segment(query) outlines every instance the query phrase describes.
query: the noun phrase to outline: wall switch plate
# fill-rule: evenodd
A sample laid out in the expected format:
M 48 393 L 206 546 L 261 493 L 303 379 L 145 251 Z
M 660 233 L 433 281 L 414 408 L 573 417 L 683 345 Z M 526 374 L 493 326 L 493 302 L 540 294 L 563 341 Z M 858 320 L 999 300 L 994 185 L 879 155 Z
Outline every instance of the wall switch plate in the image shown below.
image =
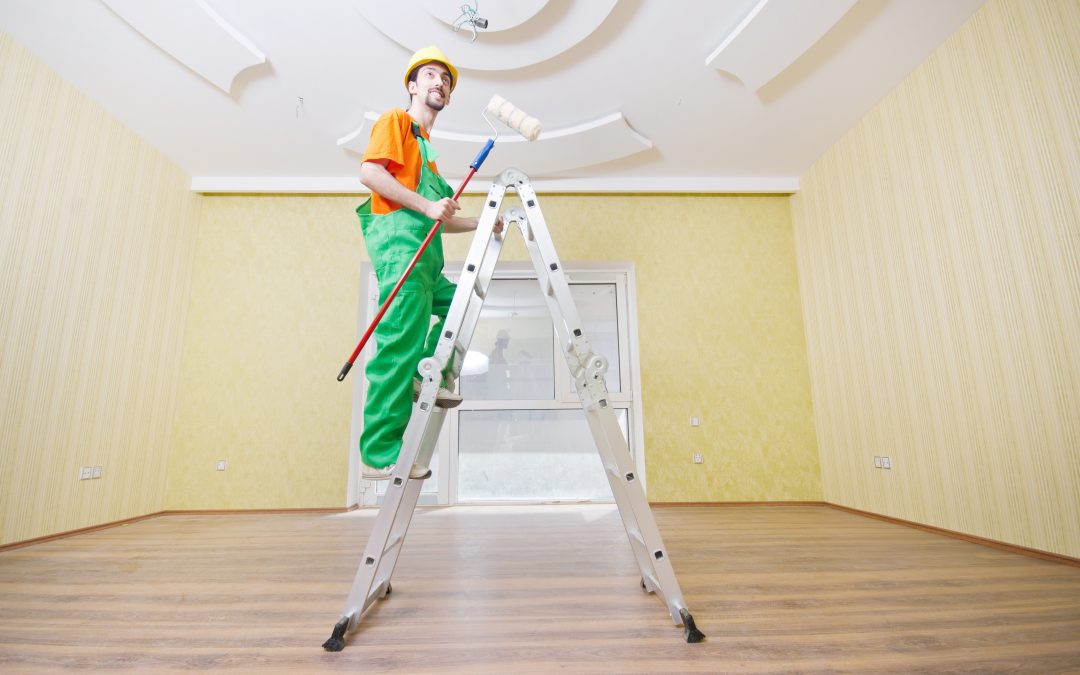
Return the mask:
M 93 471 L 92 467 L 81 467 L 79 474 L 79 480 L 86 480 L 91 479 L 93 475 Z
M 883 456 L 882 459 L 882 467 L 885 469 L 891 469 L 891 461 L 889 457 L 887 456 Z
M 226 460 L 218 460 L 216 463 L 216 471 L 225 471 L 227 467 L 227 463 Z
M 702 464 L 703 462 L 703 455 L 700 453 L 694 453 L 693 456 L 693 462 L 696 464 Z
M 698 416 L 691 416 L 690 419 L 690 425 L 693 427 L 698 427 L 700 424 L 700 420 Z
M 882 468 L 883 464 L 882 457 L 880 456 L 875 456 L 874 459 L 874 464 L 875 468 Z
M 103 471 L 103 466 L 96 466 L 92 468 L 92 479 L 101 479 Z

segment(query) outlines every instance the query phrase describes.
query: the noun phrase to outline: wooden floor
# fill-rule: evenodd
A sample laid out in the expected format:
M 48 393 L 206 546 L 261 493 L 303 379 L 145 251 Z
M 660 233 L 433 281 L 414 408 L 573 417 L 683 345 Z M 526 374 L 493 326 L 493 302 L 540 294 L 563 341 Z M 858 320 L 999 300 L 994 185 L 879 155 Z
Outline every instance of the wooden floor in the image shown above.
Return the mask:
M 341 653 L 327 653 L 320 647 L 339 618 L 374 517 L 372 510 L 341 514 L 167 516 L 0 553 L 0 673 L 73 669 L 152 671 L 182 669 L 396 672 L 414 673 L 635 672 L 1080 672 L 1080 569 L 969 543 L 821 506 L 664 507 L 654 509 L 687 603 L 708 639 L 688 645 L 656 596 L 643 593 L 630 548 L 614 506 L 586 506 L 429 508 L 418 512 L 393 580 L 394 592 L 365 616 Z

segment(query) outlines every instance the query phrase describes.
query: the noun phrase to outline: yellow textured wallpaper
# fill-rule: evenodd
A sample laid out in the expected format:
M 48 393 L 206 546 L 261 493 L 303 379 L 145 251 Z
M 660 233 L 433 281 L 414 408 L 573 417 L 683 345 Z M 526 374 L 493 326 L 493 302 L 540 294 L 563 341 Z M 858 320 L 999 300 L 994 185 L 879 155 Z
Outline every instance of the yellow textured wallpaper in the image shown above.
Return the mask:
M 789 205 L 787 196 L 541 196 L 541 204 L 561 258 L 567 261 L 630 260 L 636 263 L 649 495 L 654 501 L 818 500 L 821 494 Z M 359 265 L 366 255 L 353 210 L 360 197 L 300 196 L 205 196 L 187 330 L 175 447 L 169 470 L 168 508 L 227 508 L 339 507 L 345 505 L 351 388 L 333 380 L 355 342 Z M 464 258 L 470 238 L 462 235 L 445 237 L 448 260 Z M 523 244 L 510 238 L 503 260 L 527 260 Z M 477 213 L 481 198 L 465 197 L 466 213 Z M 690 463 L 694 450 L 706 454 L 703 466 Z M 230 462 L 225 473 L 213 470 L 217 458 Z M 692 413 L 702 418 L 701 427 L 688 426 Z
M 351 387 L 334 379 L 355 343 L 359 270 L 365 252 L 354 212 L 357 197 L 267 196 L 204 196 L 199 239 L 195 259 L 189 316 L 184 343 L 181 388 L 169 474 L 166 509 L 322 508 L 346 506 Z M 225 472 L 216 471 L 217 460 L 227 461 Z
M 0 545 L 160 511 L 163 501 L 191 267 L 197 233 L 199 198 L 188 191 L 190 178 L 4 34 L 0 32 Z M 101 478 L 81 481 L 77 477 L 82 466 L 102 466 Z
M 1080 3 L 1074 0 L 990 1 L 802 177 L 802 190 L 792 201 L 825 499 L 840 504 L 1042 550 L 1080 558 L 1080 114 Z M 890 455 L 892 470 L 873 469 L 873 455 Z

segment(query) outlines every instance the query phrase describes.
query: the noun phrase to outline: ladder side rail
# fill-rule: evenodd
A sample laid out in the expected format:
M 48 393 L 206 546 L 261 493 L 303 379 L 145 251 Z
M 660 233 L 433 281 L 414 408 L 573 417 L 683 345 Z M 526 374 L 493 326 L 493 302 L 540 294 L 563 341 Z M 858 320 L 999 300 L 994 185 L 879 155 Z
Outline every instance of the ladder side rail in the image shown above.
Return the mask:
M 385 536 L 377 536 L 374 530 L 370 536 L 342 615 L 349 620 L 348 631 L 353 631 L 363 615 L 374 602 L 387 594 L 398 554 L 403 546 L 406 532 L 421 491 L 422 481 L 406 479 L 400 489 L 388 488 L 383 504 L 376 518 L 376 528 L 380 519 L 391 522 Z
M 419 451 L 417 446 L 424 444 L 434 446 L 445 415 L 445 409 L 430 406 L 425 411 L 418 401 L 414 408 L 404 435 L 401 453 L 366 544 L 363 557 L 359 565 L 341 618 L 335 626 L 332 636 L 323 646 L 330 651 L 339 651 L 343 646 L 344 636 L 355 629 L 364 614 L 376 600 L 385 596 L 389 590 L 392 575 L 421 492 L 423 481 L 408 479 L 413 462 Z M 430 456 L 432 451 L 429 447 L 425 455 Z
M 617 445 L 608 441 L 608 429 L 604 426 L 603 413 L 597 409 L 586 409 L 586 419 L 605 466 L 605 474 L 619 510 L 621 519 L 637 563 L 645 589 L 649 592 L 658 592 L 661 587 L 649 544 L 641 533 L 636 514 L 631 504 L 631 483 L 637 480 L 637 476 L 628 471 L 621 471 L 614 458 L 618 454 Z
M 369 561 L 375 560 L 368 589 L 354 588 L 350 598 L 354 607 L 359 597 L 365 597 L 381 573 L 388 582 L 391 577 L 419 496 L 421 482 L 407 479 L 408 470 L 416 463 L 429 467 L 445 416 L 445 410 L 434 405 L 439 383 L 426 381 L 404 434 L 397 470 L 392 478 L 377 519 L 377 525 L 384 525 L 388 517 L 383 511 L 393 512 L 390 529 L 383 535 L 383 526 L 372 532 L 361 568 Z M 474 269 L 465 273 L 455 293 L 446 322 L 455 336 L 459 334 L 456 322 L 464 320 L 469 312 L 461 307 L 476 306 L 474 313 L 478 314 L 486 284 L 490 282 L 501 245 L 502 238 L 494 235 L 493 230 L 500 194 L 488 202 L 496 205 L 486 209 L 471 246 L 469 258 Z M 448 355 L 458 340 L 441 338 L 440 343 Z M 480 283 L 482 287 L 480 295 L 474 292 L 474 283 Z
M 361 606 L 361 601 L 368 602 L 380 571 L 389 582 L 419 495 L 421 481 L 408 480 L 408 471 L 419 460 L 428 466 L 445 416 L 445 410 L 434 406 L 438 385 L 430 386 L 425 382 L 404 434 L 398 465 L 379 511 L 348 599 L 345 615 L 353 615 L 352 627 L 367 605 Z M 494 224 L 503 189 L 493 185 L 488 204 L 495 204 L 485 209 L 470 248 L 469 258 L 475 267 L 488 259 L 486 280 L 490 280 L 501 243 L 501 238 L 492 246 Z M 460 321 L 467 305 L 475 296 L 473 285 L 477 274 L 475 268 L 457 287 L 446 322 Z M 454 340 L 439 340 L 449 358 Z M 387 556 L 387 544 L 394 539 L 398 540 Z
M 502 247 L 503 236 L 494 232 L 494 225 L 504 190 L 493 185 L 476 231 L 444 325 L 444 334 L 440 337 L 434 357 L 422 360 L 418 368 L 421 374 L 441 372 L 447 361 L 439 359 L 440 349 L 446 360 L 459 351 L 461 357 L 452 360 L 454 377 L 458 374 L 486 297 Z M 424 382 L 404 437 L 398 463 L 410 468 L 414 464 L 430 466 L 445 419 L 446 410 L 435 405 L 441 378 L 424 378 Z M 402 544 L 421 491 L 417 488 L 411 504 L 403 513 L 408 517 L 395 519 L 395 529 L 392 533 L 391 540 L 399 536 Z M 382 564 L 391 576 L 402 547 L 400 544 L 387 552 Z M 406 490 L 423 482 L 406 480 Z
M 376 571 L 376 582 L 382 574 L 388 582 L 392 576 L 418 502 L 424 481 L 408 479 L 406 471 L 415 464 L 427 467 L 431 462 L 445 418 L 446 410 L 435 405 L 428 413 L 422 409 L 421 403 L 414 404 L 414 412 L 410 422 L 417 417 L 424 421 L 420 428 L 420 436 L 417 441 L 415 435 L 410 437 L 407 430 L 398 462 L 398 469 L 402 469 L 402 477 L 395 476 L 391 478 L 384 499 L 384 505 L 391 496 L 391 491 L 396 490 L 401 491 L 401 504 L 395 511 L 395 515 L 388 540 L 384 545 L 383 554 Z
M 512 213 L 524 239 L 537 276 L 541 292 L 548 307 L 558 344 L 568 367 L 572 379 L 576 380 L 584 373 L 585 365 L 581 351 L 587 349 L 592 350 L 581 329 L 577 329 L 578 337 L 575 341 L 572 325 L 563 315 L 563 309 L 552 292 L 553 282 L 549 274 L 550 267 L 543 257 L 532 235 L 526 215 L 516 208 Z
M 421 492 L 423 481 L 409 479 L 408 474 L 415 462 L 429 467 L 445 417 L 446 410 L 433 405 L 441 382 L 426 377 L 405 432 L 397 464 L 367 543 L 348 598 L 342 620 L 347 622 L 346 632 L 352 631 L 373 602 L 386 594 Z M 472 241 L 464 270 L 452 300 L 445 325 L 449 327 L 449 338 L 444 331 L 437 347 L 435 362 L 440 372 L 456 350 L 464 354 L 487 293 L 501 249 L 503 237 L 493 231 L 505 188 L 493 185 Z M 464 322 L 470 326 L 463 346 L 460 327 Z M 454 376 L 459 372 L 461 359 L 454 359 Z M 417 368 L 424 375 L 424 359 Z
M 577 390 L 606 469 L 614 466 L 625 481 L 625 475 L 633 473 L 629 448 L 609 402 L 604 376 L 607 368 L 606 359 L 595 358 L 583 329 L 564 270 L 555 248 L 531 183 L 526 180 L 518 184 L 517 191 L 526 209 L 525 222 L 519 224 L 536 268 L 556 326 L 564 324 L 559 339 L 567 339 L 565 355 L 574 377 Z M 628 537 L 637 557 L 641 542 L 635 541 L 635 534 L 640 537 L 649 553 L 647 566 L 641 565 L 643 577 L 658 583 L 675 625 L 683 625 L 680 610 L 685 608 L 675 576 L 640 481 L 634 480 L 613 488 Z
M 582 354 L 573 348 L 573 337 L 577 338 L 578 349 L 590 344 L 582 328 L 579 335 L 571 336 L 572 320 L 568 321 L 565 315 L 568 311 L 576 317 L 576 306 L 568 292 L 565 304 L 558 301 L 558 285 L 568 286 L 566 279 L 549 274 L 552 262 L 556 262 L 556 268 L 561 269 L 561 263 L 543 254 L 536 235 L 546 226 L 541 215 L 517 215 L 516 222 L 521 231 L 540 281 L 569 368 L 577 389 L 607 477 L 634 555 L 647 590 L 656 591 L 659 577 L 654 564 L 649 540 L 642 534 L 629 489 L 623 482 L 632 471 L 620 465 L 617 459 L 620 451 L 629 460 L 629 450 L 613 412 L 608 406 L 606 386 L 603 381 L 603 372 L 598 372 L 581 363 Z M 601 411 L 607 412 L 618 436 L 614 439 L 598 421 Z M 677 611 L 672 618 L 678 617 Z
M 572 296 L 564 268 L 554 246 L 534 189 L 528 180 L 518 185 L 517 190 L 527 213 L 527 230 L 522 230 L 531 253 L 535 250 L 534 265 L 537 259 L 543 261 L 543 282 L 545 295 L 558 305 L 559 311 L 556 320 L 562 322 L 566 329 L 568 342 L 564 343 L 564 349 L 575 357 L 582 368 L 586 367 L 593 354 L 590 342 L 584 334 L 582 323 Z M 571 370 L 577 373 L 578 367 Z
M 552 286 L 551 280 L 548 273 L 549 269 L 536 244 L 532 237 L 526 214 L 522 210 L 514 208 L 509 211 L 509 216 L 516 225 L 521 233 L 538 279 L 542 295 L 548 305 L 553 318 L 559 316 L 558 320 L 553 320 L 553 325 L 562 351 L 566 354 L 571 344 L 571 330 L 566 322 L 561 316 L 561 311 L 554 296 L 549 292 Z M 576 370 L 575 366 L 570 365 L 572 372 Z
M 503 185 L 493 184 L 490 189 L 468 252 L 444 326 L 444 331 L 438 342 L 429 367 L 433 368 L 436 363 L 440 372 L 448 363 L 452 364 L 454 377 L 458 375 L 465 353 L 472 338 L 471 328 L 477 321 L 468 315 L 474 314 L 478 316 L 492 279 L 495 265 L 501 252 L 504 235 L 494 233 L 494 227 L 506 189 Z M 462 335 L 460 329 L 463 324 L 470 327 L 468 334 Z M 426 382 L 427 374 L 422 369 L 421 374 Z M 453 358 L 457 354 L 460 358 Z
M 638 560 L 648 590 L 657 591 L 668 607 L 672 619 L 677 626 L 683 624 L 679 610 L 686 606 L 666 549 L 640 481 L 634 469 L 621 427 L 612 409 L 593 406 L 586 410 L 587 420 L 605 463 L 612 461 L 616 466 L 616 471 L 608 474 L 631 546 L 639 553 Z M 648 588 L 650 581 L 654 588 Z
M 607 361 L 601 358 L 594 358 L 585 370 L 575 377 L 576 388 L 619 509 L 631 546 L 638 556 L 640 545 L 648 555 L 644 558 L 637 556 L 643 579 L 659 581 L 660 591 L 676 625 L 683 624 L 679 610 L 684 607 L 680 591 L 664 545 L 633 463 L 628 444 L 611 406 L 604 378 L 607 370 Z
M 475 274 L 474 288 L 478 291 L 470 296 L 459 323 L 452 324 L 449 316 L 446 323 L 447 329 L 440 340 L 445 339 L 448 344 L 443 347 L 445 353 L 457 355 L 451 362 L 451 372 L 454 378 L 458 378 L 468 349 L 472 342 L 494 274 L 494 269 L 500 255 L 505 235 L 492 233 L 488 242 L 488 247 L 483 259 Z M 447 330 L 451 330 L 451 337 L 447 337 Z M 438 345 L 436 351 L 436 359 L 439 354 Z M 466 270 L 471 265 L 467 261 Z
M 408 480 L 408 474 L 418 454 L 418 448 L 429 435 L 428 431 L 430 418 L 434 416 L 438 422 L 434 436 L 437 441 L 438 431 L 446 410 L 432 406 L 425 412 L 419 403 L 415 405 L 403 438 L 401 454 L 369 537 L 351 590 L 347 600 L 344 615 L 350 615 L 369 594 L 378 573 L 384 566 L 388 542 L 395 537 L 401 537 L 394 551 L 400 551 L 405 532 L 419 496 L 421 481 Z M 416 493 L 410 500 L 406 492 L 415 482 Z M 388 582 L 396 559 L 396 552 L 390 561 L 390 573 L 385 576 Z M 404 530 L 400 523 L 404 519 Z

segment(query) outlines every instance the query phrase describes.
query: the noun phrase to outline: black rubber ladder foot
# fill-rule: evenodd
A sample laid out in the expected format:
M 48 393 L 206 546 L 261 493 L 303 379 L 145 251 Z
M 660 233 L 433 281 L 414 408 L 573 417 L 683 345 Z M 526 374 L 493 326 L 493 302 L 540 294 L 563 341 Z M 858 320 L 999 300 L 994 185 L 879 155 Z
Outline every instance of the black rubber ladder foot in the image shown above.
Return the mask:
M 697 629 L 695 621 L 687 608 L 682 608 L 678 611 L 683 622 L 685 635 L 687 643 L 700 643 L 707 637 L 701 631 Z
M 342 651 L 345 645 L 344 637 L 349 625 L 349 617 L 343 617 L 336 623 L 330 638 L 324 642 L 322 646 L 326 651 L 335 652 Z

